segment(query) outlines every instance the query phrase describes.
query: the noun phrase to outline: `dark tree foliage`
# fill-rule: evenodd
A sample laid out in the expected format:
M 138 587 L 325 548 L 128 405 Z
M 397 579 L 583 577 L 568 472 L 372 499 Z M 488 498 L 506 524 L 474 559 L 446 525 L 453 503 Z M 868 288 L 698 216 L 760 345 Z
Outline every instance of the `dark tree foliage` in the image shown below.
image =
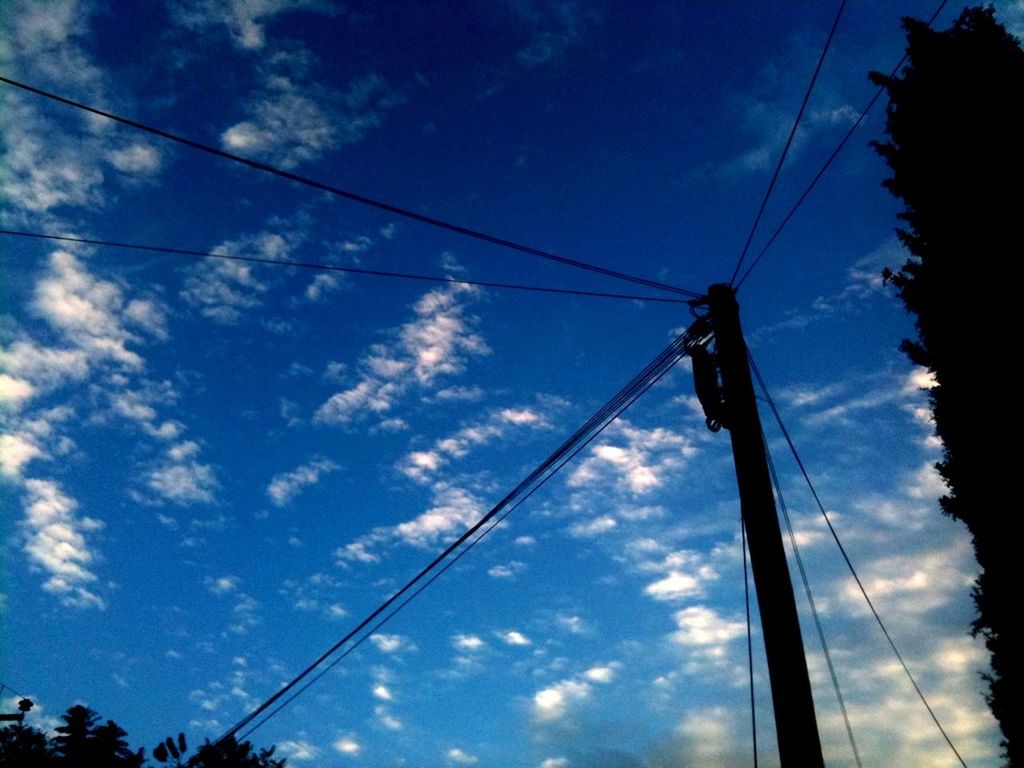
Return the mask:
M 1011 332 L 1017 325 L 1015 287 L 1007 269 L 1021 256 L 1021 216 L 1024 211 L 1024 104 L 1024 50 L 995 19 L 992 8 L 966 9 L 950 29 L 936 32 L 920 21 L 905 19 L 909 62 L 897 78 L 873 73 L 872 80 L 888 89 L 887 142 L 874 144 L 893 172 L 884 185 L 905 204 L 899 235 L 911 256 L 897 272 L 884 272 L 915 319 L 919 339 L 904 341 L 902 348 L 913 361 L 932 370 L 938 384 L 930 393 L 936 428 L 945 450 L 937 467 L 951 490 L 940 502 L 945 513 L 967 524 L 981 571 L 973 591 L 978 613 L 972 630 L 985 638 L 992 664 L 988 702 L 1001 727 L 1009 765 L 1021 765 L 1021 683 L 1018 657 L 1024 645 L 1015 622 L 1018 602 L 1013 519 L 1018 502 L 1006 455 L 1017 444 L 1018 396 L 1011 371 Z M 1011 442 L 997 445 L 992 426 L 1003 426 Z
M 48 768 L 54 765 L 54 752 L 44 733 L 33 728 L 19 724 L 0 729 L 0 767 L 17 766 L 21 768 Z
M 0 728 L 0 768 L 141 768 L 148 765 L 143 748 L 133 752 L 126 741 L 127 733 L 112 720 L 100 725 L 98 714 L 85 706 L 75 705 L 62 716 L 63 725 L 57 727 L 52 737 L 37 729 L 21 724 Z M 175 768 L 286 768 L 285 758 L 273 758 L 274 748 L 256 750 L 250 742 L 237 742 L 232 739 L 220 744 L 204 743 L 191 757 L 187 757 L 187 743 L 182 733 L 176 739 L 168 738 L 152 751 L 157 764 Z

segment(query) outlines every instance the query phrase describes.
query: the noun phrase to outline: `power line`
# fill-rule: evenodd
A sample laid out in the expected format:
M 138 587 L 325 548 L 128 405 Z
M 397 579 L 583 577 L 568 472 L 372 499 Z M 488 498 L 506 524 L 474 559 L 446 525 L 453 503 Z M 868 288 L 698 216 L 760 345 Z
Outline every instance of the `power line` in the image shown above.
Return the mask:
M 758 254 L 747 268 L 743 275 L 735 284 L 737 291 L 758 264 L 802 205 L 833 162 L 845 147 L 854 133 L 877 102 L 884 91 L 884 87 L 879 87 L 840 141 L 830 154 L 811 181 L 792 206 Z M 941 0 L 939 5 L 927 22 L 929 27 L 942 12 L 949 0 Z M 890 73 L 889 77 L 895 77 L 908 58 L 906 52 Z
M 539 481 L 543 483 L 564 465 L 563 459 L 590 439 L 598 429 L 602 429 L 613 420 L 641 393 L 675 364 L 686 352 L 686 345 L 692 338 L 689 330 L 676 339 L 657 356 L 621 390 L 578 429 L 558 448 L 488 512 L 456 539 L 402 587 L 367 616 L 356 626 L 289 682 L 217 739 L 218 743 L 235 735 L 277 702 L 332 655 L 355 638 L 410 591 L 439 565 L 446 560 L 507 507 L 525 494 Z
M 745 259 L 770 197 L 781 172 L 783 165 L 791 146 L 830 47 L 846 5 L 847 0 L 841 0 L 840 4 L 811 78 L 785 144 L 751 227 L 730 281 L 730 285 L 734 284 L 738 273 Z
M 451 283 L 483 287 L 591 297 L 684 304 L 687 300 L 659 297 L 515 284 L 486 281 L 349 267 L 313 262 L 305 262 L 250 256 L 243 256 L 146 244 L 132 243 L 4 229 L 0 229 L 0 235 L 65 242 L 202 258 L 209 258 L 342 273 L 440 283 Z
M 487 526 L 477 537 L 473 539 L 413 592 L 357 640 L 337 656 L 334 660 L 239 737 L 244 740 L 280 712 L 383 627 L 403 609 L 453 566 L 502 523 L 509 515 L 523 504 L 549 480 L 604 431 L 612 422 L 661 379 L 670 368 L 666 368 L 632 395 L 629 401 L 617 414 L 606 422 L 559 463 L 555 468 L 527 493 L 504 511 Z
M 355 202 L 471 238 L 562 264 L 658 289 L 697 298 L 701 293 L 558 255 L 423 214 L 330 185 L 274 166 L 221 150 L 207 144 L 93 107 L 0 75 L 0 82 L 74 108 L 88 112 L 167 140 L 300 184 Z
M 782 419 L 781 414 L 774 400 L 770 394 L 752 356 L 748 351 L 748 360 L 765 398 L 799 468 L 814 500 L 825 521 L 842 557 L 855 581 L 859 590 L 895 656 L 934 723 L 963 768 L 967 768 L 967 765 L 945 730 L 903 658 L 887 628 L 869 596 L 827 513 L 787 428 Z
M 844 723 L 847 735 L 857 767 L 864 768 L 856 742 L 839 681 L 819 613 L 814 599 L 809 580 L 782 490 L 781 485 L 765 434 L 762 427 L 761 434 L 770 475 L 784 520 L 804 590 L 811 612 L 820 644 L 822 648 L 829 674 Z
M 750 592 L 746 527 L 742 514 L 740 519 L 741 537 L 741 545 L 743 564 L 745 611 L 748 667 L 753 763 L 753 768 L 758 768 L 759 764 L 758 759 L 757 729 L 756 706 L 754 678 L 753 647 Z
M 4 690 L 9 690 L 17 696 L 22 699 L 27 698 L 26 696 L 4 682 L 0 681 L 0 696 Z

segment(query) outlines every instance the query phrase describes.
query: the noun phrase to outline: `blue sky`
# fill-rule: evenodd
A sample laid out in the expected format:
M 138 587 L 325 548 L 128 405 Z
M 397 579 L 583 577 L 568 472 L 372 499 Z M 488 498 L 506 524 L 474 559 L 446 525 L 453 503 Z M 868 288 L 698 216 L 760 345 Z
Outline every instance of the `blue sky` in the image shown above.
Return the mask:
M 513 486 L 690 322 L 686 305 L 537 294 L 401 281 L 3 238 L 0 331 L 0 492 L 4 497 L 0 679 L 39 703 L 29 721 L 47 728 L 64 708 L 81 701 L 120 723 L 139 746 L 184 729 L 194 742 L 220 734 L 323 651 Z M 0 60 L 4 75 L 382 200 L 543 249 L 699 291 L 730 276 L 835 11 L 832 3 L 588 3 L 529 0 L 483 3 L 186 2 L 127 4 L 63 1 L 4 4 Z M 539 766 L 736 765 L 751 755 L 738 508 L 727 435 L 705 430 L 687 370 L 681 365 L 431 589 L 253 737 L 300 765 Z M 880 269 L 904 259 L 894 235 L 896 204 L 879 185 L 887 171 L 866 143 L 881 132 L 873 114 L 739 293 L 749 343 L 863 580 L 951 737 L 971 766 L 998 765 L 998 734 L 982 698 L 983 646 L 968 636 L 973 559 L 965 531 L 940 515 L 924 375 L 897 352 L 912 326 L 880 279 Z M 486 245 L 305 189 L 4 87 L 1 221 L 6 228 L 280 259 L 599 291 L 632 292 L 635 286 Z M 773 425 L 766 425 L 861 751 L 867 763 L 951 766 L 956 763 L 884 644 Z M 901 15 L 930 16 L 932 2 L 850 3 L 767 213 L 760 244 L 873 93 L 866 72 L 890 69 L 902 54 Z M 809 625 L 804 631 L 828 765 L 854 764 L 820 651 Z M 757 651 L 756 685 L 763 764 L 775 761 L 765 667 Z M 998 14 L 1020 35 L 1024 4 L 999 3 Z

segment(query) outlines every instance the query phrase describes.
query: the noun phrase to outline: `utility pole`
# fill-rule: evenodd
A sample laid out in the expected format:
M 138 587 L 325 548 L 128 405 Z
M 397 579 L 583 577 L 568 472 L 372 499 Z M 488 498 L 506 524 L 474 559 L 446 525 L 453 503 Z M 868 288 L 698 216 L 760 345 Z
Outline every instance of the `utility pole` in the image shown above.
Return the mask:
M 783 768 L 825 768 L 823 760 L 801 631 L 775 504 L 744 338 L 742 332 L 734 289 L 728 284 L 714 284 L 708 289 L 709 313 L 715 341 L 715 359 L 722 384 L 720 402 L 716 403 L 721 423 L 730 433 L 743 519 L 747 534 L 754 580 L 764 637 L 781 763 Z

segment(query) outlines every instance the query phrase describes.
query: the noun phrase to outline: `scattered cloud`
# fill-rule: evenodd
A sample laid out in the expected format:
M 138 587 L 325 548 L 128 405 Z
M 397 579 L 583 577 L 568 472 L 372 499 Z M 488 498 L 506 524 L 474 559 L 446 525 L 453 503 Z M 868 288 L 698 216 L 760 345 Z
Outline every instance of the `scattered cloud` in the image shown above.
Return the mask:
M 430 449 L 411 451 L 399 465 L 400 471 L 411 479 L 426 483 L 443 467 L 455 459 L 464 458 L 473 450 L 507 436 L 509 429 L 524 427 L 535 429 L 545 429 L 551 426 L 546 416 L 534 408 L 521 407 L 517 408 L 502 408 L 493 410 L 480 422 L 466 426 L 447 436 L 437 440 Z
M 277 742 L 275 746 L 276 751 L 289 760 L 300 762 L 317 759 L 320 755 L 320 751 L 317 747 L 305 740 L 294 740 L 290 739 Z
M 595 518 L 575 523 L 569 527 L 569 533 L 576 538 L 591 538 L 608 533 L 615 529 L 619 525 L 613 516 L 603 515 Z
M 500 633 L 501 639 L 507 644 L 511 646 L 527 646 L 532 644 L 530 639 L 519 631 L 512 630 Z
M 370 640 L 379 651 L 386 654 L 396 654 L 404 652 L 411 652 L 416 650 L 416 646 L 406 637 L 402 635 L 396 634 L 376 633 L 370 636 Z
M 5 433 L 0 435 L 0 475 L 13 479 L 19 478 L 22 473 L 22 469 L 34 459 L 46 457 L 45 453 L 29 434 L 21 434 Z
M 530 37 L 525 46 L 519 49 L 515 56 L 517 64 L 522 68 L 528 70 L 563 61 L 570 50 L 582 44 L 591 28 L 601 20 L 592 7 L 576 2 L 565 2 L 556 4 L 536 3 L 523 3 L 516 6 L 518 12 L 531 29 Z
M 214 492 L 219 486 L 211 466 L 199 462 L 196 458 L 201 449 L 195 441 L 184 441 L 168 447 L 164 457 L 156 467 L 149 472 L 146 482 L 148 488 L 159 498 L 181 506 L 187 506 L 199 503 L 212 503 L 214 499 Z
M 273 504 L 279 507 L 285 506 L 304 489 L 317 484 L 323 475 L 337 470 L 341 467 L 331 461 L 326 459 L 314 459 L 290 471 L 276 475 L 271 481 L 266 490 Z
M 746 636 L 746 622 L 726 620 L 713 608 L 706 606 L 690 606 L 673 614 L 678 628 L 671 636 L 674 642 L 700 654 L 720 659 L 726 655 L 728 643 L 735 639 Z
M 230 575 L 219 577 L 208 577 L 204 579 L 204 583 L 209 591 L 213 594 L 218 595 L 224 595 L 237 591 L 239 584 L 239 579 L 235 576 Z
M 342 755 L 353 757 L 357 756 L 363 751 L 363 747 L 355 737 L 351 736 L 344 736 L 337 739 L 333 744 L 334 749 Z
M 90 274 L 81 260 L 68 251 L 59 250 L 52 253 L 49 260 L 49 271 L 37 282 L 33 303 L 34 311 L 93 362 L 110 361 L 128 369 L 143 368 L 143 359 L 138 353 L 128 348 L 129 344 L 143 342 L 140 331 L 160 339 L 165 333 L 162 309 L 152 300 L 126 301 L 122 287 L 112 282 L 99 279 Z
M 446 759 L 450 764 L 466 766 L 476 765 L 479 761 L 477 757 L 458 748 L 451 748 L 446 753 Z
M 77 502 L 63 492 L 57 483 L 49 480 L 27 479 L 24 483 L 25 496 L 24 500 L 25 514 L 24 529 L 26 534 L 25 551 L 32 562 L 49 575 L 43 586 L 44 590 L 58 596 L 63 604 L 79 608 L 105 608 L 105 601 L 90 589 L 97 578 L 91 569 L 96 557 L 86 542 L 85 533 L 102 527 L 102 523 L 91 518 L 76 516 Z
M 550 721 L 557 720 L 563 717 L 572 703 L 589 697 L 592 689 L 588 683 L 575 679 L 568 679 L 556 683 L 537 692 L 533 699 L 533 712 L 536 719 L 540 721 Z
M 652 539 L 639 539 L 629 543 L 625 551 L 634 568 L 643 573 L 658 573 L 662 577 L 644 586 L 644 593 L 655 600 L 673 602 L 703 595 L 707 584 L 718 578 L 718 574 L 705 555 L 695 550 L 677 550 L 665 552 L 666 547 Z
M 612 478 L 619 489 L 634 495 L 642 495 L 662 486 L 668 471 L 679 467 L 696 452 L 696 447 L 690 439 L 667 428 L 642 429 L 620 420 L 609 429 L 598 444 L 590 448 L 589 455 L 575 470 L 568 481 L 569 486 L 574 488 L 591 487 Z
M 261 306 L 261 295 L 267 291 L 267 285 L 256 277 L 253 265 L 242 262 L 218 259 L 206 259 L 188 268 L 180 296 L 204 317 L 225 325 L 239 324 L 246 312 Z M 292 250 L 301 240 L 301 236 L 267 232 L 256 234 L 225 242 L 212 251 L 230 256 L 250 256 L 278 260 L 287 260 Z
M 526 569 L 526 565 L 522 562 L 513 560 L 506 564 L 495 565 L 488 569 L 488 575 L 493 578 L 504 579 L 511 579 Z
M 452 637 L 452 644 L 457 650 L 464 651 L 475 652 L 483 650 L 486 646 L 485 642 L 480 636 L 460 634 Z
M 246 109 L 248 118 L 229 127 L 221 134 L 221 144 L 225 150 L 268 162 L 289 169 L 317 159 L 327 152 L 341 146 L 361 142 L 368 132 L 380 126 L 389 111 L 404 101 L 403 97 L 393 89 L 381 75 L 373 73 L 351 80 L 346 90 L 338 91 L 310 84 L 305 72 L 309 61 L 301 65 L 299 71 L 287 74 L 275 73 L 267 77 L 262 89 L 251 98 Z M 294 68 L 296 62 L 292 59 L 286 63 Z
M 158 173 L 162 167 L 162 157 L 159 151 L 152 145 L 137 141 L 124 147 L 110 150 L 106 156 L 107 160 L 118 170 L 124 173 L 143 177 Z
M 350 387 L 331 396 L 317 411 L 316 420 L 322 423 L 344 424 L 369 414 L 383 418 L 412 386 L 427 391 L 442 377 L 463 373 L 469 357 L 489 354 L 490 350 L 482 338 L 473 331 L 477 319 L 467 313 L 465 300 L 479 296 L 479 291 L 471 286 L 453 285 L 427 292 L 413 306 L 415 318 L 389 333 L 393 341 L 372 345 L 359 364 L 359 371 Z
M 380 527 L 335 551 L 335 556 L 342 562 L 356 562 L 371 563 L 378 562 L 382 556 L 375 551 L 384 546 L 398 544 L 422 548 L 429 548 L 442 541 L 448 540 L 461 533 L 483 515 L 482 503 L 467 490 L 438 482 L 432 487 L 433 503 L 426 511 L 414 518 L 390 527 Z
M 263 50 L 267 46 L 266 31 L 267 24 L 286 14 L 297 12 L 311 12 L 331 16 L 335 15 L 340 11 L 336 4 L 322 0 L 187 0 L 172 5 L 172 13 L 178 24 L 191 30 L 204 31 L 211 29 L 225 28 L 235 46 L 243 50 L 255 52 Z

